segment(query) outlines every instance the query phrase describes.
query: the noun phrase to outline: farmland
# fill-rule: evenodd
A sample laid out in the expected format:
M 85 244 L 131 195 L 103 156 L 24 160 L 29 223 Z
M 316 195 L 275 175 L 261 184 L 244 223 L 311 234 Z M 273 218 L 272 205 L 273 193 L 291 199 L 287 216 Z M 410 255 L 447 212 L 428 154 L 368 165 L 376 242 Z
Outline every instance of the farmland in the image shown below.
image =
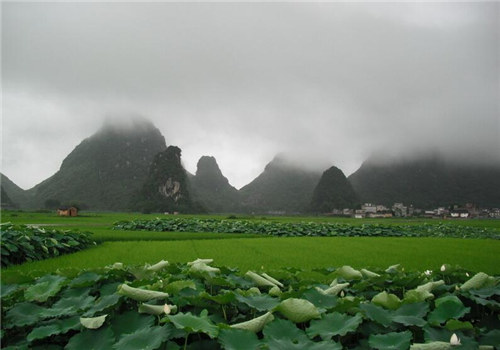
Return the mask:
M 36 225 L 46 232 L 52 229 L 90 231 L 97 244 L 77 252 L 43 260 L 2 268 L 2 336 L 8 343 L 23 348 L 46 348 L 49 343 L 56 348 L 76 349 L 89 348 L 134 348 L 138 341 L 148 349 L 182 348 L 237 349 L 244 343 L 251 349 L 312 348 L 316 349 L 409 348 L 411 344 L 448 341 L 454 332 L 459 336 L 465 349 L 496 345 L 500 335 L 497 319 L 500 293 L 498 283 L 500 244 L 500 222 L 492 220 L 446 221 L 393 219 L 389 220 L 359 220 L 318 217 L 259 217 L 185 216 L 171 217 L 152 215 L 114 213 L 90 213 L 74 218 L 61 218 L 51 213 L 3 212 L 2 221 L 17 225 Z M 171 232 L 171 225 L 186 232 Z M 455 236 L 446 232 L 459 232 Z
M 489 273 L 500 273 L 497 257 L 500 252 L 500 241 L 487 239 L 462 239 L 427 237 L 277 237 L 248 233 L 190 232 L 162 232 L 112 229 L 115 223 L 126 220 L 144 220 L 148 222 L 158 220 L 158 214 L 88 213 L 75 218 L 59 217 L 52 213 L 16 212 L 5 212 L 2 216 L 2 222 L 37 225 L 46 228 L 52 227 L 62 230 L 90 231 L 98 245 L 78 253 L 12 267 L 2 271 L 2 280 L 10 282 L 25 280 L 58 270 L 74 274 L 83 269 L 94 268 L 118 262 L 130 264 L 153 263 L 158 260 L 164 259 L 174 262 L 184 262 L 201 257 L 212 257 L 219 263 L 244 269 L 257 269 L 262 266 L 273 269 L 293 266 L 311 269 L 323 267 L 333 267 L 347 264 L 357 267 L 383 267 L 401 262 L 405 268 L 417 270 L 436 269 L 444 263 L 461 266 L 472 271 L 483 271 Z M 415 219 L 365 220 L 319 217 L 240 217 L 227 220 L 226 216 L 196 216 L 176 216 L 174 220 L 195 220 L 235 222 L 245 222 L 249 225 L 286 225 L 303 223 L 337 225 L 350 226 L 360 229 L 364 225 L 391 227 L 407 226 L 450 227 L 456 226 L 458 231 L 465 229 L 486 229 L 488 233 L 500 234 L 500 221 L 490 220 L 446 221 Z M 161 215 L 161 219 L 174 217 Z

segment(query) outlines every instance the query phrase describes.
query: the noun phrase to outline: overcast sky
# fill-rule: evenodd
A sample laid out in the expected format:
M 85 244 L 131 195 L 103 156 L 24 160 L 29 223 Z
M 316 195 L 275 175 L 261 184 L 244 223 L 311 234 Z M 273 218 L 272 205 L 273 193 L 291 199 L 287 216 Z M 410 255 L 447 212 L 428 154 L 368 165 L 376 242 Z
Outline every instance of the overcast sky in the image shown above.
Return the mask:
M 186 169 L 194 173 L 198 159 L 203 155 L 215 156 L 224 175 L 238 188 L 250 182 L 278 152 L 293 153 L 301 162 L 323 168 L 336 164 L 348 176 L 371 154 L 413 155 L 435 149 L 448 156 L 490 160 L 500 154 L 499 3 L 191 3 L 2 3 L 2 172 L 23 188 L 30 188 L 56 172 L 67 154 L 85 138 L 97 131 L 106 116 L 139 114 L 153 121 L 166 138 L 167 144 L 180 146 Z

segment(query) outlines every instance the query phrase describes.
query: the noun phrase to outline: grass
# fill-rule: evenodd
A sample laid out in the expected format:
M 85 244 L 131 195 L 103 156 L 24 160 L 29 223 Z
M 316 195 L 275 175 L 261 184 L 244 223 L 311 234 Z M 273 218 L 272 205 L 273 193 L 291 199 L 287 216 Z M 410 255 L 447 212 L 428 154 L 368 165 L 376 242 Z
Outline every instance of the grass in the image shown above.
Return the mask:
M 129 264 L 155 263 L 162 259 L 172 262 L 185 262 L 199 258 L 213 258 L 216 264 L 237 267 L 243 271 L 264 269 L 268 271 L 287 266 L 309 269 L 350 265 L 356 268 L 385 267 L 399 263 L 407 269 L 414 270 L 438 269 L 443 263 L 458 265 L 472 271 L 481 271 L 491 274 L 500 274 L 500 265 L 496 264 L 500 251 L 500 242 L 489 240 L 470 240 L 443 238 L 399 238 L 345 237 L 298 237 L 296 238 L 245 238 L 210 240 L 193 240 L 152 242 L 142 241 L 106 242 L 93 248 L 80 252 L 55 258 L 2 269 L 2 282 L 7 283 L 16 283 L 59 270 L 68 275 L 74 275 L 83 269 L 98 268 L 118 262 Z

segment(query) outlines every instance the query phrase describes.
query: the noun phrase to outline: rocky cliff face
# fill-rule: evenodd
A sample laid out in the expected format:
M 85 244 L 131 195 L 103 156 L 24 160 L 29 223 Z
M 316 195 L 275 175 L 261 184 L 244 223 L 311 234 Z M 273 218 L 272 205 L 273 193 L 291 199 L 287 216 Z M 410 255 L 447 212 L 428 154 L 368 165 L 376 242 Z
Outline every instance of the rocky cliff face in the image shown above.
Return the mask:
M 265 168 L 264 172 L 249 184 L 245 186 L 240 190 L 241 200 L 241 209 L 246 212 L 265 213 L 287 213 L 289 214 L 307 211 L 310 203 L 313 191 L 319 180 L 322 173 L 303 169 L 295 164 L 290 162 L 284 156 L 276 156 Z
M 198 161 L 196 174 L 190 178 L 193 197 L 206 207 L 210 212 L 221 213 L 235 212 L 238 211 L 238 201 L 239 197 L 238 192 L 234 187 L 230 185 L 227 179 L 222 173 L 214 157 L 204 156 Z
M 333 166 L 323 173 L 313 193 L 310 208 L 312 212 L 323 213 L 328 213 L 335 209 L 353 208 L 358 204 L 359 200 L 353 188 L 341 170 Z
M 140 189 L 148 174 L 148 170 L 155 155 L 166 148 L 165 139 L 157 128 L 150 122 L 144 119 L 133 119 L 122 125 L 105 124 L 97 133 L 81 142 L 63 161 L 59 171 L 51 177 L 26 192 L 33 198 L 27 206 L 32 207 L 43 207 L 45 201 L 49 199 L 64 202 L 78 202 L 93 210 L 127 210 L 134 194 Z
M 187 174 L 181 163 L 181 149 L 175 146 L 170 146 L 164 151 L 159 153 L 155 156 L 149 169 L 149 173 L 140 192 L 137 196 L 134 205 L 136 209 L 145 212 L 176 212 L 187 213 L 204 211 L 199 205 L 192 201 L 189 190 Z

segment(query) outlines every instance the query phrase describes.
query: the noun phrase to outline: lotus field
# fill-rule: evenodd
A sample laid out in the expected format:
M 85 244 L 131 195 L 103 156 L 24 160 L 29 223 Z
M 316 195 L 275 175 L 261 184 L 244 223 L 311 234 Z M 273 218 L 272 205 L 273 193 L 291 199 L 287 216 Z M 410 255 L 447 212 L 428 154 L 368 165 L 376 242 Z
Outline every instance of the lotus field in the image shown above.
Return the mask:
M 498 257 L 500 247 L 498 223 L 487 221 L 483 225 L 478 221 L 462 222 L 402 221 L 351 222 L 329 219 L 241 219 L 214 217 L 157 218 L 147 215 L 125 222 L 124 215 L 106 214 L 65 220 L 45 214 L 18 213 L 6 216 L 12 224 L 2 224 L 1 349 L 333 349 L 500 349 L 500 283 Z

